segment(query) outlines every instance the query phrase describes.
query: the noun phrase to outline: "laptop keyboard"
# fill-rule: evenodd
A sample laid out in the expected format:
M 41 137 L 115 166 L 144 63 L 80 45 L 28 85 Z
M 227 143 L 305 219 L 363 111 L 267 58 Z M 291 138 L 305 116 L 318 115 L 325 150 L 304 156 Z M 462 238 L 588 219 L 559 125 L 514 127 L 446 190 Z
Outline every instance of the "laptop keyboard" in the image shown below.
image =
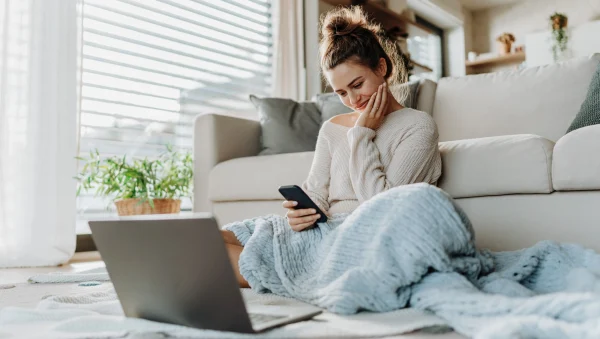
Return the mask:
M 287 318 L 287 316 L 271 315 L 267 314 L 255 313 L 249 313 L 250 320 L 253 325 L 258 325 L 275 320 L 284 319 L 282 318 Z

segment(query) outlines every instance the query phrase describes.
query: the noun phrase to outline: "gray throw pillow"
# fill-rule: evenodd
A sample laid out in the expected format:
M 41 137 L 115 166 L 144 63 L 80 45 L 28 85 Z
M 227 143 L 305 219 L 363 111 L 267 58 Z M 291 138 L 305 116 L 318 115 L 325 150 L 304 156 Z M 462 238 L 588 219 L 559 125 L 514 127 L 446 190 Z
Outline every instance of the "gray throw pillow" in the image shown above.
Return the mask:
M 328 120 L 337 115 L 352 112 L 353 110 L 344 105 L 336 93 L 324 93 L 318 94 L 314 97 L 317 106 L 320 111 L 323 123 Z
M 567 131 L 568 133 L 579 128 L 597 124 L 600 124 L 600 64 L 599 64 L 589 86 L 587 96 L 580 109 Z
M 317 94 L 314 98 L 321 113 L 322 121 L 326 121 L 337 115 L 352 112 L 353 110 L 344 105 L 339 97 L 336 93 L 325 93 L 321 94 Z M 395 98 L 399 101 L 399 103 L 406 107 L 416 109 L 418 92 L 420 81 L 413 81 L 398 85 L 393 85 L 390 89 Z
M 280 98 L 259 98 L 250 94 L 250 100 L 258 110 L 261 127 L 261 136 L 262 150 L 258 155 L 266 155 L 310 151 L 314 151 L 319 130 L 321 123 L 321 117 L 317 105 L 313 102 L 297 102 L 293 100 Z

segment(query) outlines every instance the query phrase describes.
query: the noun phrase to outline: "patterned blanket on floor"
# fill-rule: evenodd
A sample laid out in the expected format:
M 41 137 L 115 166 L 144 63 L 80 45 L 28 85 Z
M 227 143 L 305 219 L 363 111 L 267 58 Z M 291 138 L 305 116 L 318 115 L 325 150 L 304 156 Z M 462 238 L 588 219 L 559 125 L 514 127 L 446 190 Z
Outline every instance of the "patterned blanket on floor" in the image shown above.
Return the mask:
M 228 224 L 225 228 L 234 232 L 245 248 L 240 257 L 240 270 L 254 290 L 294 298 L 317 305 L 339 314 L 352 314 L 363 310 L 383 312 L 409 307 L 432 311 L 449 322 L 454 329 L 465 335 L 484 338 L 600 338 L 600 255 L 577 245 L 541 242 L 530 248 L 518 251 L 494 253 L 475 249 L 473 229 L 467 217 L 445 192 L 429 184 L 414 184 L 389 190 L 364 203 L 350 215 L 335 215 L 326 223 L 320 223 L 317 227 L 301 232 L 292 231 L 284 217 L 271 215 Z

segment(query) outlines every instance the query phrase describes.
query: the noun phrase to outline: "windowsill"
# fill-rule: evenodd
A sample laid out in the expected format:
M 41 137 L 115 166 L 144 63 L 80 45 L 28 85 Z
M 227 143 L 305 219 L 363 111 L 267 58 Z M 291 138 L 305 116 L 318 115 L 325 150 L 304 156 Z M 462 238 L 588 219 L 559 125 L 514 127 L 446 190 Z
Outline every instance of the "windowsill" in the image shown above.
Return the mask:
M 106 212 L 102 212 L 98 213 L 85 213 L 85 217 L 81 217 L 76 220 L 76 234 L 79 235 L 91 234 L 91 230 L 90 230 L 88 222 L 89 220 L 102 219 L 109 217 L 117 217 L 116 212 L 112 213 Z M 193 214 L 192 209 L 184 209 L 177 215 L 181 215 L 185 216 L 188 215 Z

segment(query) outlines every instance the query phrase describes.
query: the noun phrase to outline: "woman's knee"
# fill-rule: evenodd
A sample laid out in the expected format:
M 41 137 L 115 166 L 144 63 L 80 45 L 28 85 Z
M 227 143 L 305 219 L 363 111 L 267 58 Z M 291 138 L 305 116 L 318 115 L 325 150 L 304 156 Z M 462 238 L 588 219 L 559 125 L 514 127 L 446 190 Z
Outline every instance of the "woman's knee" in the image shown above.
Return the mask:
M 221 229 L 221 234 L 225 243 L 239 246 L 243 246 L 242 245 L 238 240 L 234 233 L 230 231 L 222 230 Z

